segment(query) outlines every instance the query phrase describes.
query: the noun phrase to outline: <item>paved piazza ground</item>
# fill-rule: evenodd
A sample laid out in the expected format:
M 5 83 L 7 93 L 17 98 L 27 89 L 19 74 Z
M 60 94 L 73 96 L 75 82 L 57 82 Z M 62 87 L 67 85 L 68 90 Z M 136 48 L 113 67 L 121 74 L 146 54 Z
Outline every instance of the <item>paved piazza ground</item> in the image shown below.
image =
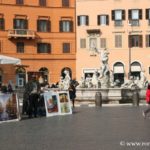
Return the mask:
M 146 108 L 146 106 L 135 107 L 131 106 L 108 107 L 106 106 L 101 108 L 81 106 L 74 109 L 74 114 L 65 116 L 58 116 L 46 118 L 46 117 L 39 118 L 33 119 L 24 119 L 18 122 L 12 122 L 0 124 L 0 150 L 150 150 L 150 118 L 144 119 L 142 116 L 142 110 Z

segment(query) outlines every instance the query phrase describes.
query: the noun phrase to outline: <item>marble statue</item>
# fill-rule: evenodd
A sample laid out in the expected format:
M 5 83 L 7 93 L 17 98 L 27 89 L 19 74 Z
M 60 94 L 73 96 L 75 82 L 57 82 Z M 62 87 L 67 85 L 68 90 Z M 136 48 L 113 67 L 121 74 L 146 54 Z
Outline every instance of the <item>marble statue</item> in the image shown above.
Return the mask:
M 127 80 L 125 80 L 124 84 L 121 85 L 122 88 L 130 88 L 134 85 L 134 81 L 133 76 L 129 76 L 131 77 Z
M 99 72 L 95 71 L 92 77 L 91 84 L 92 82 L 92 87 L 94 88 L 98 88 L 98 73 Z
M 69 74 L 69 71 L 67 70 L 64 71 L 65 76 L 63 80 L 62 76 L 61 79 L 59 83 L 59 88 L 60 88 L 64 90 L 68 90 L 70 84 L 71 78 Z
M 86 83 L 83 77 L 81 77 L 81 81 L 80 79 L 78 87 L 81 88 L 85 88 L 86 87 Z
M 99 51 L 100 55 L 100 60 L 102 65 L 101 66 L 99 79 L 101 83 L 101 87 L 107 88 L 108 86 L 109 88 L 110 80 L 109 82 L 110 77 L 110 73 L 108 64 L 108 60 L 109 58 L 108 57 L 109 53 L 107 49 L 105 48 L 106 49 L 102 50 Z
M 109 71 L 108 62 L 108 57 L 109 53 L 107 49 L 105 47 L 105 49 L 100 51 L 100 59 L 102 63 L 101 71 L 100 78 L 104 77 L 108 72 Z
M 62 90 L 64 89 L 64 86 L 63 77 L 61 76 L 59 81 L 58 88 Z

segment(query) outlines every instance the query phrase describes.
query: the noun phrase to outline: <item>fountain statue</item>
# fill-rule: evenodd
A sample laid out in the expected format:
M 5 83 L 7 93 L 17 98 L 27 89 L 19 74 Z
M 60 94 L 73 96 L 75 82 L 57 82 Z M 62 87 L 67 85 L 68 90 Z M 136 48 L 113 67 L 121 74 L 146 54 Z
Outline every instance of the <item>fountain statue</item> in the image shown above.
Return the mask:
M 107 49 L 106 48 L 103 50 L 96 50 L 95 52 L 99 54 L 100 54 L 100 60 L 102 64 L 100 70 L 100 74 L 98 77 L 98 71 L 96 70 L 93 74 L 92 78 L 90 77 L 88 77 L 84 80 L 82 76 L 81 81 L 79 81 L 79 86 L 77 87 L 84 88 L 108 88 L 110 84 L 110 74 L 108 63 L 108 55 L 109 53 Z M 113 81 L 111 80 L 112 83 L 111 84 L 113 84 Z
M 92 82 L 92 87 L 95 88 L 99 88 L 99 84 L 98 75 L 98 71 L 95 71 L 92 77 L 91 84 Z
M 99 80 L 101 84 L 102 89 L 103 88 L 105 88 L 109 87 L 110 81 L 109 82 L 110 77 L 110 73 L 108 63 L 108 57 L 109 53 L 107 49 L 106 48 L 103 50 L 98 51 L 100 54 L 100 58 L 102 65 L 101 66 Z
M 68 70 L 64 70 L 64 72 L 65 76 L 63 80 L 63 77 L 61 77 L 59 83 L 58 87 L 62 90 L 68 90 L 70 84 L 71 78 L 69 74 L 69 71 Z

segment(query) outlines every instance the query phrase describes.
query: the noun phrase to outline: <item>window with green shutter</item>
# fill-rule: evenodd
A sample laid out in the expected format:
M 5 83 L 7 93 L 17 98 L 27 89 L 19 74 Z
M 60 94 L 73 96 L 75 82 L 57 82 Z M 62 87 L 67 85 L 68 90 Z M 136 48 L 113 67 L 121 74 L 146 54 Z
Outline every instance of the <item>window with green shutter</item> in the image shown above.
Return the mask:
M 69 7 L 69 0 L 62 0 L 62 7 Z
M 0 30 L 4 30 L 5 29 L 5 25 L 4 20 L 5 22 L 4 18 L 0 18 Z
M 51 44 L 47 43 L 37 43 L 37 53 L 51 53 Z
M 51 21 L 50 20 L 46 20 L 38 19 L 37 22 L 37 31 L 40 32 L 50 32 L 51 30 Z
M 70 53 L 70 43 L 63 43 L 63 53 Z

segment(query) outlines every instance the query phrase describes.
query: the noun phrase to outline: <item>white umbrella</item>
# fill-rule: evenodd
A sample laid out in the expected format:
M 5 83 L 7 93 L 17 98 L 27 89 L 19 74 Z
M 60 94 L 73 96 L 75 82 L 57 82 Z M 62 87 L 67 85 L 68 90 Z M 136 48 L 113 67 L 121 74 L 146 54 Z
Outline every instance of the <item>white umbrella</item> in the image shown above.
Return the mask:
M 0 56 L 0 64 L 21 64 L 21 60 L 17 58 L 7 56 L 1 55 Z

